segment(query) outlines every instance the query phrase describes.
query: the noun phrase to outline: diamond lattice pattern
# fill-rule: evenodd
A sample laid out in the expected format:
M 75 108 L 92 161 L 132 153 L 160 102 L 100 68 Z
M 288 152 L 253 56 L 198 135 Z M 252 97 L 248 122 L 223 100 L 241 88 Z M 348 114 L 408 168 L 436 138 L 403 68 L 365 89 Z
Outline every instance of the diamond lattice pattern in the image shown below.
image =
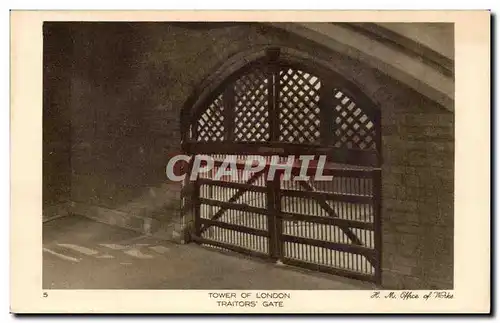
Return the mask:
M 198 120 L 197 127 L 198 141 L 224 141 L 224 121 L 223 108 L 222 93 L 211 103 Z
M 320 140 L 320 121 L 319 94 L 321 83 L 317 77 L 300 70 L 288 69 L 280 71 L 279 113 L 280 141 L 306 143 L 314 143 Z
M 245 142 L 268 141 L 270 137 L 269 127 L 268 94 L 268 79 L 264 71 L 257 69 L 241 77 L 234 83 L 235 97 L 235 120 L 234 135 L 235 141 Z
M 375 134 L 375 127 L 373 121 L 365 114 L 361 108 L 357 106 L 355 102 L 339 89 L 335 89 L 333 94 L 338 102 L 334 109 L 335 116 L 333 128 L 334 137 L 333 144 L 336 147 L 367 150 L 376 149 Z

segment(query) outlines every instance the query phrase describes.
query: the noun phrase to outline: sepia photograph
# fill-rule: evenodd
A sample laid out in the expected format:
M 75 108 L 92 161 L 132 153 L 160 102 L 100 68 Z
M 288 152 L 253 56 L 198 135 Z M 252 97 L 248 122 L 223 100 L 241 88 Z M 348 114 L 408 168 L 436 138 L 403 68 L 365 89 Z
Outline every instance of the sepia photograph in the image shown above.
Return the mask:
M 61 18 L 41 20 L 41 153 L 41 245 L 41 299 L 50 299 L 53 292 L 83 290 L 200 291 L 216 310 L 283 309 L 301 291 L 364 291 L 363 300 L 395 298 L 404 300 L 433 298 L 442 302 L 456 298 L 456 198 L 456 146 L 456 23 L 447 19 L 409 22 L 367 20 L 300 21 L 245 19 L 147 21 Z
M 389 287 L 400 289 L 453 289 L 453 194 L 454 128 L 453 119 L 454 43 L 453 24 L 447 23 L 267 23 L 185 22 L 175 23 L 83 22 L 44 22 L 43 146 L 43 214 L 44 288 L 235 289 L 339 289 Z M 374 66 L 335 50 L 342 38 L 362 42 L 359 57 L 366 40 L 391 57 L 377 58 L 386 62 L 405 60 L 416 64 L 413 72 L 407 64 L 405 73 L 416 73 L 424 67 L 434 79 L 404 80 L 382 62 Z M 213 157 L 193 180 L 175 181 L 168 178 L 165 169 L 171 159 L 178 155 Z M 316 171 L 315 157 L 326 156 L 325 172 L 331 180 L 296 180 L 297 171 L 285 180 L 279 170 L 268 181 L 270 165 L 287 165 L 289 156 L 296 157 L 290 168 Z M 257 160 L 254 156 L 264 156 L 267 167 L 261 170 L 248 170 L 250 176 L 217 175 L 227 157 L 234 157 L 236 168 L 241 174 L 247 161 Z M 183 159 L 172 165 L 179 173 L 191 163 Z M 301 162 L 299 156 L 313 156 L 308 166 Z

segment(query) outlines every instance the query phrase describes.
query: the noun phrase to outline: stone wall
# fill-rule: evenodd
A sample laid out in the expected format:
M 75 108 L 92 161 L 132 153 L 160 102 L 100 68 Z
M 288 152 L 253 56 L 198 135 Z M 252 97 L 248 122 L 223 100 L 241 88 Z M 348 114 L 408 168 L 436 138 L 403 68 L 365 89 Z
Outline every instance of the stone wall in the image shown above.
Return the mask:
M 45 25 L 43 31 L 45 39 L 43 59 L 44 63 L 43 78 L 44 85 L 43 94 L 43 219 L 48 220 L 60 216 L 66 215 L 70 200 L 71 176 L 71 167 L 70 112 L 69 108 L 70 104 L 70 75 L 68 67 L 70 63 L 71 47 L 68 29 L 57 25 Z
M 394 106 L 386 106 L 383 115 L 382 139 L 384 160 L 382 173 L 383 191 L 382 213 L 383 221 L 383 281 L 389 282 L 397 288 L 416 289 L 453 288 L 453 236 L 454 218 L 453 214 L 454 194 L 454 115 L 417 95 L 400 91 Z
M 157 233 L 172 239 L 182 240 L 182 225 L 180 215 L 180 183 L 168 183 L 164 170 L 170 156 L 180 152 L 180 116 L 183 105 L 199 84 L 226 62 L 239 53 L 268 45 L 289 47 L 305 53 L 312 59 L 320 60 L 359 86 L 382 110 L 383 157 L 384 161 L 382 173 L 383 283 L 386 288 L 447 288 L 452 286 L 453 266 L 453 115 L 445 109 L 357 60 L 345 57 L 320 45 L 303 40 L 294 35 L 256 24 L 243 24 L 221 28 L 204 29 L 194 25 L 147 23 L 136 24 L 122 23 L 74 23 L 67 26 L 74 45 L 70 71 L 69 91 L 63 95 L 69 102 L 71 121 L 71 200 L 75 205 L 73 211 L 106 222 L 153 234 Z

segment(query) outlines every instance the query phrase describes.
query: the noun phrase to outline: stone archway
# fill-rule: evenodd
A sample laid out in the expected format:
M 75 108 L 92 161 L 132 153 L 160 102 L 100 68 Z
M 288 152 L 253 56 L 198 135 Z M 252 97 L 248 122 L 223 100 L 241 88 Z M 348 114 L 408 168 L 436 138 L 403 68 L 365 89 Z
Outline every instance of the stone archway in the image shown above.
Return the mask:
M 329 60 L 325 58 L 328 56 L 316 56 L 311 53 L 295 48 L 283 46 L 279 46 L 280 57 L 300 65 L 312 66 L 316 70 L 328 70 L 330 74 L 334 74 L 336 78 L 349 88 L 354 90 L 358 99 L 363 101 L 367 105 L 380 109 L 380 91 L 385 89 L 378 81 L 375 74 L 366 72 L 361 74 L 354 69 L 347 74 L 344 66 L 336 64 L 336 60 Z M 239 70 L 246 65 L 256 61 L 261 60 L 266 57 L 267 51 L 273 46 L 260 46 L 242 51 L 228 57 L 224 62 L 209 73 L 197 87 L 193 89 L 192 93 L 186 101 L 181 111 L 180 122 L 181 129 L 185 129 L 189 123 L 189 117 L 192 111 L 198 109 L 200 104 L 205 101 L 212 92 L 232 74 Z M 184 135 L 188 132 L 182 131 L 182 141 L 185 141 Z
M 194 182 L 187 182 L 185 198 L 191 200 L 190 220 L 193 225 L 188 237 L 200 243 L 270 258 L 282 262 L 380 283 L 381 276 L 380 211 L 380 147 L 380 109 L 354 84 L 323 64 L 302 55 L 295 56 L 294 50 L 271 47 L 264 51 L 265 56 L 253 55 L 253 60 L 244 60 L 231 65 L 234 69 L 215 74 L 225 79 L 210 82 L 183 114 L 183 151 L 191 155 L 207 154 L 216 156 L 229 155 L 242 158 L 249 155 L 278 155 L 282 157 L 304 155 L 324 156 L 328 162 L 328 170 L 336 175 L 331 182 L 306 181 L 296 185 L 276 179 L 264 185 L 254 183 L 264 172 L 255 173 L 246 183 L 221 181 L 200 177 Z M 300 221 L 315 238 L 286 226 L 288 221 Z M 271 191 L 250 202 L 255 205 L 249 208 L 244 196 L 263 192 L 263 185 Z M 265 249 L 253 250 L 252 239 L 265 237 L 259 243 Z M 212 227 L 232 232 L 218 232 L 215 236 L 205 229 Z M 299 203 L 300 214 L 293 213 L 290 203 Z M 227 236 L 242 235 L 235 241 L 227 241 Z M 240 226 L 240 222 L 254 223 L 257 227 Z M 227 209 L 236 210 L 236 214 L 227 217 Z M 283 220 L 282 214 L 289 214 L 290 220 Z M 305 247 L 315 249 L 305 253 L 301 250 Z M 324 229 L 328 236 L 318 237 Z M 235 224 L 234 215 L 239 219 Z

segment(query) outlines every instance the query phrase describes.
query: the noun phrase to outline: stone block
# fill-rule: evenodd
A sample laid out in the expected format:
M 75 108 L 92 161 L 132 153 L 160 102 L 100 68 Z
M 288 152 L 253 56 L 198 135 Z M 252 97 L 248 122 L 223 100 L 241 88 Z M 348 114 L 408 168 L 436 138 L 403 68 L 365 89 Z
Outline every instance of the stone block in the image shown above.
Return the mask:
M 440 122 L 438 118 L 433 114 L 427 114 L 423 113 L 419 114 L 415 114 L 409 113 L 410 114 L 406 114 L 405 118 L 401 120 L 405 125 L 412 126 L 439 126 Z
M 396 226 L 395 225 L 395 230 L 399 233 L 403 233 L 415 235 L 421 235 L 426 228 L 418 224 L 414 224 L 406 223 L 404 224 L 400 224 Z
M 403 283 L 404 277 L 400 274 L 391 270 L 392 269 L 385 269 L 385 267 L 382 271 L 382 285 L 384 289 L 392 289 L 397 290 L 404 289 L 404 281 Z
M 406 213 L 407 212 L 413 212 L 417 210 L 418 203 L 415 201 L 407 201 L 398 199 L 388 198 L 384 198 L 382 202 L 382 217 L 384 217 L 385 212 L 389 211 Z
M 420 244 L 419 237 L 420 236 L 413 234 L 408 234 L 404 233 L 399 236 L 400 242 L 401 250 L 408 250 L 410 255 L 411 254 L 415 254 L 415 251 L 419 249 L 420 247 L 419 242 Z

